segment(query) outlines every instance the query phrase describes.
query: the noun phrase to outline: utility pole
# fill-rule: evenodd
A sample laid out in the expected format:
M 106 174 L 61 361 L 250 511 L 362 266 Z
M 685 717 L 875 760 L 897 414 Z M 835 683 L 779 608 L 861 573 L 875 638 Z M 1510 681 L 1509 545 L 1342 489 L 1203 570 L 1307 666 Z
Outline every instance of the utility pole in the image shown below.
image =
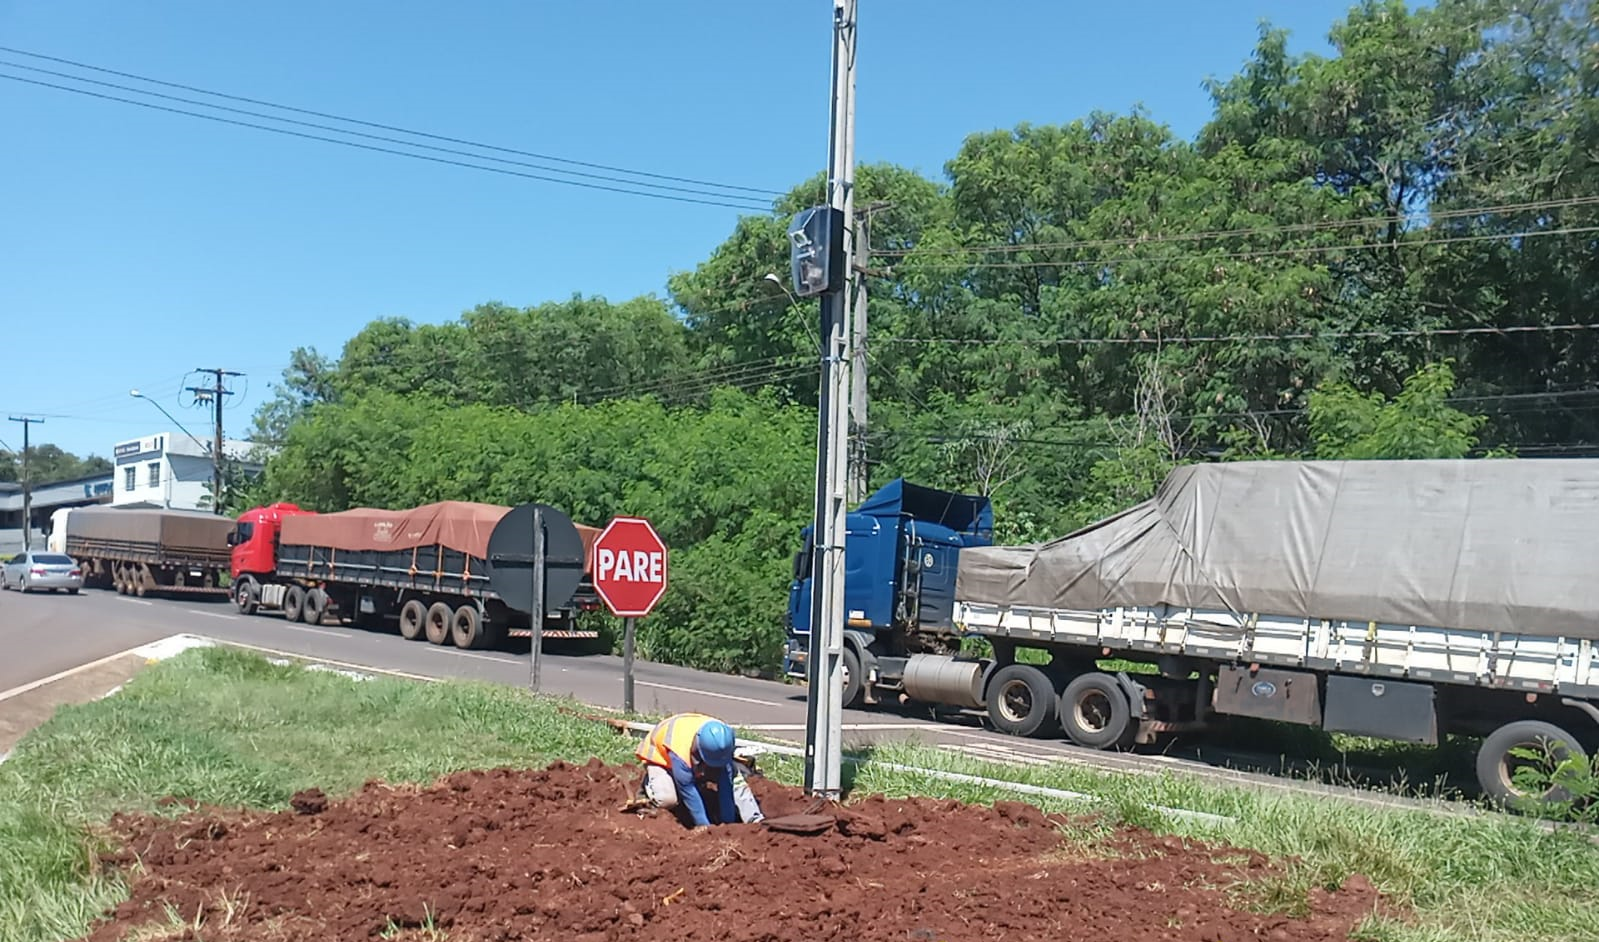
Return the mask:
M 865 207 L 856 220 L 855 240 L 850 268 L 851 289 L 853 293 L 853 316 L 851 330 L 851 388 L 849 426 L 848 502 L 855 506 L 866 499 L 869 480 L 869 465 L 866 439 L 868 406 L 868 364 L 867 349 L 868 317 L 867 313 L 871 215 L 889 207 L 888 202 L 875 202 Z
M 10 416 L 10 420 L 24 425 L 21 470 L 23 493 L 23 515 L 22 526 L 25 552 L 31 549 L 31 478 L 29 468 L 30 438 L 30 429 L 32 424 L 43 424 L 45 419 L 25 416 Z
M 223 452 L 224 430 L 223 410 L 224 396 L 233 395 L 232 391 L 225 388 L 224 378 L 243 375 L 242 373 L 216 368 L 197 368 L 196 372 L 208 373 L 214 375 L 214 384 L 209 387 L 188 387 L 188 391 L 195 394 L 197 401 L 210 400 L 214 408 L 214 443 L 212 448 L 213 482 L 212 504 L 214 513 L 219 515 L 224 513 L 222 492 L 223 488 Z
M 819 424 L 815 514 L 813 533 L 811 621 L 809 639 L 805 793 L 830 799 L 841 798 L 844 603 L 850 343 L 847 284 L 840 284 L 821 295 L 821 333 L 824 346 L 818 417 Z M 834 0 L 834 30 L 829 158 L 829 206 L 839 239 L 844 243 L 838 256 L 848 273 L 848 262 L 853 259 L 854 165 L 853 143 L 857 0 Z

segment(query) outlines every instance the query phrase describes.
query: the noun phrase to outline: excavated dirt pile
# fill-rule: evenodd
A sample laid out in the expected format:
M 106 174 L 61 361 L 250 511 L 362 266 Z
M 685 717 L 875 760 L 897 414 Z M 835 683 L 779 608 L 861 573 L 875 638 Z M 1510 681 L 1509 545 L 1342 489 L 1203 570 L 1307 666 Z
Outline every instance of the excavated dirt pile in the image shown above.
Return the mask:
M 1042 940 L 1339 940 L 1380 902 L 1368 883 L 1356 876 L 1336 893 L 1313 891 L 1308 915 L 1296 918 L 1239 909 L 1239 886 L 1271 877 L 1273 865 L 1254 852 L 1199 846 L 1126 829 L 1084 840 L 1082 822 L 1046 816 L 1030 805 L 968 806 L 951 801 L 869 798 L 830 810 L 837 824 L 821 835 L 800 836 L 747 825 L 688 831 L 668 813 L 642 817 L 620 810 L 637 782 L 637 770 L 593 763 L 583 767 L 558 763 L 542 771 L 498 770 L 457 773 L 424 788 L 371 783 L 344 800 L 304 791 L 281 814 L 188 808 L 177 818 L 121 816 L 111 822 L 123 848 L 105 859 L 131 881 L 131 897 L 94 929 L 89 939 L 332 940 L 390 939 L 735 942 Z M 755 788 L 769 816 L 813 810 L 800 791 L 757 778 Z

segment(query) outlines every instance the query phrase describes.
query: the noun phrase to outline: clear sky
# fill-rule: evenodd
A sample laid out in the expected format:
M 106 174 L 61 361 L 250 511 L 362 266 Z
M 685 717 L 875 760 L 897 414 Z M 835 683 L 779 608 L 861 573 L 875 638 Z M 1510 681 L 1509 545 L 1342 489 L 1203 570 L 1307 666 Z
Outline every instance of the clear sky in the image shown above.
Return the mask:
M 665 291 L 666 278 L 703 260 L 729 232 L 740 211 L 574 187 L 365 151 L 97 99 L 2 78 L 0 91 L 0 410 L 46 414 L 33 436 L 78 453 L 108 455 L 113 442 L 171 426 L 150 404 L 127 396 L 137 386 L 205 438 L 206 414 L 182 408 L 177 392 L 190 369 L 215 366 L 244 371 L 227 416 L 229 437 L 241 432 L 298 344 L 336 355 L 347 338 L 376 316 L 443 322 L 484 301 L 526 305 L 583 294 L 620 299 Z M 825 166 L 832 2 L 827 0 L 760 0 L 417 3 L 413 0 L 243 3 L 0 0 L 0 45 L 186 85 L 574 160 L 748 187 L 784 190 Z M 1262 19 L 1290 30 L 1293 50 L 1327 52 L 1326 32 L 1353 0 L 992 0 L 861 0 L 856 158 L 905 164 L 937 179 L 966 134 L 1143 105 L 1182 136 L 1192 136 L 1210 114 L 1203 79 L 1233 75 L 1250 54 Z M 0 60 L 193 98 L 193 94 L 2 51 Z M 155 101 L 121 91 L 0 64 L 0 74 Z M 20 425 L 0 421 L 0 440 L 20 447 Z

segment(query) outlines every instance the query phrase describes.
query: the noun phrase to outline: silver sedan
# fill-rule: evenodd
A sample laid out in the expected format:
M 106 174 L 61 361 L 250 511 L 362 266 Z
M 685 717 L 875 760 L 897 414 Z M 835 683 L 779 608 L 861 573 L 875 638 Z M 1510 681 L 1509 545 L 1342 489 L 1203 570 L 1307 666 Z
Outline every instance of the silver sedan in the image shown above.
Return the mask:
M 82 569 L 70 556 L 56 553 L 29 551 L 17 555 L 6 561 L 0 569 L 0 588 L 20 590 L 25 593 L 39 589 L 59 590 L 64 589 L 73 594 L 77 594 L 83 586 Z

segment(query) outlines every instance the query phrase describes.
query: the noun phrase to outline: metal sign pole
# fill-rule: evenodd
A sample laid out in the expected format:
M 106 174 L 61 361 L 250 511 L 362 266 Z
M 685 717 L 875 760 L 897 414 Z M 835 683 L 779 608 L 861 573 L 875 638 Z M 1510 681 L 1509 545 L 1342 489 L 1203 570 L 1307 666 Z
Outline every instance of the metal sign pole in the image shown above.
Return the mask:
M 635 702 L 634 659 L 637 618 L 624 618 L 623 668 L 624 672 L 623 695 L 624 714 L 633 715 Z
M 540 691 L 540 674 L 544 623 L 547 614 L 546 597 L 546 538 L 543 511 L 536 506 L 533 511 L 532 544 L 533 570 L 533 596 L 530 614 L 531 639 L 530 688 L 535 693 Z

